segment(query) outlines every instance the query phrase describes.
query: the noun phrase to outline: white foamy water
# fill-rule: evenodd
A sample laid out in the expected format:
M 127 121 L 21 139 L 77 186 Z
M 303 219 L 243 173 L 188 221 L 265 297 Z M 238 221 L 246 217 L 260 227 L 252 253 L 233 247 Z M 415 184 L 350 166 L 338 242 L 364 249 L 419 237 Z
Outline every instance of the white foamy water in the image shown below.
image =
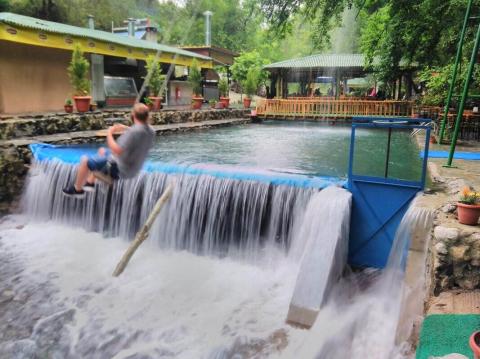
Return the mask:
M 0 224 L 0 273 L 4 264 L 19 268 L 16 275 L 2 279 L 2 290 L 11 289 L 22 305 L 22 313 L 15 312 L 15 299 L 1 304 L 0 320 L 5 328 L 26 316 L 34 324 L 32 333 L 27 337 L 12 334 L 0 340 L 0 357 L 11 358 L 130 358 L 360 358 L 379 359 L 404 357 L 395 346 L 394 340 L 401 300 L 400 282 L 392 282 L 385 275 L 365 280 L 364 276 L 351 276 L 336 285 L 328 303 L 321 310 L 314 326 L 310 331 L 290 327 L 284 323 L 295 284 L 299 266 L 285 257 L 283 252 L 272 249 L 262 264 L 250 264 L 228 258 L 199 256 L 185 251 L 160 250 L 154 242 L 147 242 L 142 245 L 120 278 L 112 278 L 111 273 L 127 246 L 124 240 L 104 238 L 98 234 L 49 222 L 41 223 L 30 222 L 24 217 L 13 217 Z

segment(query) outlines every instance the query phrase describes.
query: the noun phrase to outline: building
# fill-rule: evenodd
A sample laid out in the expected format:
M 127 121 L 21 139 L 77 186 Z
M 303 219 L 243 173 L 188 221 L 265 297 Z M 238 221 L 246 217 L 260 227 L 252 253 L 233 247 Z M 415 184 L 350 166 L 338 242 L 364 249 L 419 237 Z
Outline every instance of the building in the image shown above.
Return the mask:
M 78 43 L 90 59 L 91 67 L 92 97 L 100 105 L 108 102 L 110 96 L 114 104 L 122 104 L 122 95 L 129 95 L 124 98 L 131 99 L 132 93 L 141 88 L 145 74 L 145 61 L 148 56 L 157 54 L 165 73 L 174 65 L 173 75 L 185 80 L 186 69 L 195 58 L 203 69 L 213 69 L 213 60 L 209 57 L 182 49 L 135 38 L 131 36 L 122 36 L 94 29 L 93 18 L 89 18 L 89 28 L 85 28 L 47 21 L 10 13 L 0 13 L 0 113 L 13 113 L 37 111 L 57 111 L 63 108 L 65 99 L 73 96 L 66 69 L 69 63 L 74 45 Z M 190 103 L 191 91 L 185 82 L 179 82 L 173 89 L 169 87 L 167 100 L 179 104 Z M 114 92 L 118 92 L 117 97 L 106 95 L 106 86 L 109 82 Z
M 269 97 L 285 98 L 290 97 L 327 96 L 333 96 L 337 97 L 350 94 L 354 88 L 358 88 L 359 84 L 366 81 L 359 80 L 368 76 L 369 71 L 366 67 L 365 57 L 361 54 L 316 54 L 310 56 L 282 61 L 263 67 L 271 73 L 271 80 Z M 397 98 L 401 97 L 403 92 L 409 98 L 411 94 L 413 85 L 412 76 L 413 66 L 405 66 L 403 73 L 394 85 L 396 89 L 395 96 Z M 378 85 L 374 83 L 369 86 L 374 88 Z M 352 86 L 349 86 L 349 80 L 352 80 Z
M 220 47 L 209 45 L 205 45 L 201 46 L 186 46 L 181 48 L 204 56 L 210 57 L 215 65 L 226 68 L 228 78 L 230 78 L 230 73 L 229 69 L 231 65 L 233 65 L 235 57 L 239 56 L 239 54 L 233 51 Z M 213 99 L 218 100 L 219 96 L 218 86 L 218 82 L 220 78 L 219 74 L 213 69 L 207 69 L 204 74 L 205 82 L 204 80 L 203 92 L 204 98 L 207 100 Z

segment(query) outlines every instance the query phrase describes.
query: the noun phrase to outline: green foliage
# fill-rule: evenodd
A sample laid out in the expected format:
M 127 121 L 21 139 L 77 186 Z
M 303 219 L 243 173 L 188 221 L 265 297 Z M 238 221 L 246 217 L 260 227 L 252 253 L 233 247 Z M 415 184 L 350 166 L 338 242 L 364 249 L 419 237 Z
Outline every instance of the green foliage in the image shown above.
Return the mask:
M 449 64 L 445 66 L 427 67 L 419 72 L 419 80 L 425 83 L 426 90 L 422 100 L 422 104 L 429 106 L 443 106 L 448 94 L 454 64 Z M 461 93 L 467 74 L 467 66 L 463 66 L 462 68 L 458 69 L 457 78 L 454 89 L 454 94 L 458 94 Z M 476 94 L 480 92 L 480 80 L 479 73 L 480 67 L 476 65 L 476 69 L 470 87 L 469 94 Z M 464 58 L 464 62 L 468 61 Z
M 90 82 L 88 78 L 90 65 L 87 59 L 83 56 L 83 52 L 78 44 L 76 44 L 73 50 L 72 54 L 72 58 L 69 65 L 67 69 L 71 84 L 74 89 L 76 95 L 81 96 L 88 95 L 90 90 Z
M 259 85 L 260 79 L 260 72 L 257 68 L 253 67 L 248 70 L 248 71 L 245 79 L 242 85 L 243 88 L 246 95 L 251 98 L 256 94 Z
M 0 12 L 4 12 L 9 11 L 9 0 L 0 0 Z
M 245 52 L 240 56 L 235 58 L 235 61 L 231 68 L 233 79 L 240 83 L 240 84 L 244 84 L 247 79 L 247 75 L 253 68 L 257 72 L 258 80 L 260 84 L 265 83 L 268 78 L 268 72 L 260 69 L 268 62 L 256 51 L 249 52 Z
M 162 72 L 161 65 L 158 58 L 155 56 L 151 55 L 146 58 L 146 69 L 148 74 L 145 78 L 146 81 L 148 81 L 148 85 L 150 92 L 152 96 L 159 96 L 166 77 Z
M 229 88 L 228 79 L 225 77 L 223 77 L 219 80 L 218 87 L 220 94 L 220 96 L 224 97 L 228 97 L 229 95 Z
M 201 70 L 196 59 L 194 59 L 189 69 L 188 81 L 192 87 L 193 94 L 196 96 L 200 96 L 202 92 L 202 77 Z
M 69 98 L 65 100 L 65 105 L 68 106 L 72 106 L 73 102 L 72 103 L 72 99 Z
M 153 105 L 153 101 L 148 97 L 144 97 L 144 101 L 145 105 L 149 106 L 152 105 Z

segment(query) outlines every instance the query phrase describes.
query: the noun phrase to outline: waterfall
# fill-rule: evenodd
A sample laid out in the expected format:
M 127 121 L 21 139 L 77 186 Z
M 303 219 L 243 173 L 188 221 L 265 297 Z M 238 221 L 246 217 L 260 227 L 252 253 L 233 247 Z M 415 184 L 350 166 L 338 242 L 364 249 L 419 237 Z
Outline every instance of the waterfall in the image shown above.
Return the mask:
M 195 253 L 220 256 L 238 254 L 249 257 L 256 257 L 265 246 L 274 245 L 288 252 L 292 238 L 295 219 L 300 218 L 310 198 L 318 189 L 296 187 L 249 180 L 240 180 L 203 175 L 154 172 L 143 172 L 134 179 L 117 181 L 110 190 L 104 183 L 98 183 L 95 193 L 87 193 L 83 200 L 69 198 L 63 195 L 62 188 L 73 181 L 76 173 L 75 166 L 58 161 L 35 161 L 28 179 L 23 199 L 24 212 L 40 220 L 56 220 L 111 236 L 118 236 L 131 239 L 147 217 L 168 183 L 174 182 L 174 193 L 152 228 L 151 237 L 164 249 L 184 249 Z

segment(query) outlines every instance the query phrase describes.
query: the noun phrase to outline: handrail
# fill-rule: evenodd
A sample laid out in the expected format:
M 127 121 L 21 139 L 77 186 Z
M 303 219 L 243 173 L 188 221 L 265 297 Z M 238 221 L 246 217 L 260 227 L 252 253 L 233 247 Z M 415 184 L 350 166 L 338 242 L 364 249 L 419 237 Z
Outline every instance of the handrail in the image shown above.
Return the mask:
M 319 97 L 315 98 L 277 99 L 261 99 L 257 101 L 257 116 L 271 116 L 298 117 L 302 118 L 313 117 L 335 117 L 370 116 L 412 116 L 413 106 L 413 101 L 393 101 L 389 100 L 385 101 L 363 100 L 346 100 L 325 99 Z

